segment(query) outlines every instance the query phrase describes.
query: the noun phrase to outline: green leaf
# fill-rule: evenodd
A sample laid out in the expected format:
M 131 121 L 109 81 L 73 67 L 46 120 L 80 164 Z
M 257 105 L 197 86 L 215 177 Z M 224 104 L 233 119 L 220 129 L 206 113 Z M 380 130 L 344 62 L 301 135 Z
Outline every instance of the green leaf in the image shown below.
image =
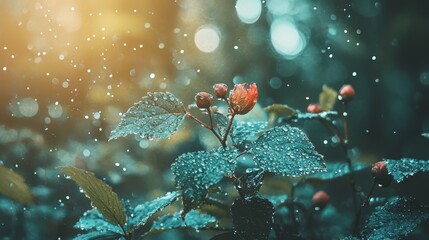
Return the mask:
M 269 113 L 268 125 L 271 127 L 276 125 L 280 117 L 281 118 L 294 118 L 298 113 L 299 112 L 292 108 L 287 105 L 279 104 L 273 104 L 271 105 L 266 107 L 263 109 Z
M 134 228 L 136 226 L 145 224 L 148 219 L 154 214 L 169 205 L 176 200 L 178 196 L 178 192 L 170 192 L 166 194 L 166 195 L 140 205 L 136 206 L 133 213 L 133 217 L 130 221 L 130 226 L 131 224 Z
M 6 196 L 16 201 L 24 204 L 26 203 L 30 203 L 34 202 L 34 195 L 30 191 L 28 186 L 25 182 L 24 178 L 20 175 L 16 173 L 11 169 L 7 168 L 0 164 L 0 192 Z
M 120 234 L 124 233 L 123 232 L 122 230 L 118 225 L 114 225 L 108 221 L 103 216 L 97 209 L 91 209 L 83 214 L 83 215 L 75 225 L 74 227 L 81 230 L 96 230 L 99 232 L 114 232 Z
M 336 102 L 338 93 L 333 89 L 325 85 L 324 85 L 322 89 L 322 91 L 319 96 L 319 103 L 323 111 L 330 111 L 332 110 L 335 103 Z
M 183 103 L 172 94 L 168 92 L 155 92 L 153 93 L 148 93 L 148 96 L 143 97 L 141 101 L 136 103 L 126 112 L 118 126 L 110 134 L 109 140 L 129 135 L 130 134 L 138 134 L 147 139 L 158 138 L 168 138 L 175 132 L 182 122 L 185 117 L 186 112 Z
M 161 217 L 154 222 L 150 231 L 148 232 L 156 232 L 186 227 L 190 227 L 196 229 L 196 230 L 207 227 L 208 224 L 216 222 L 216 218 L 212 216 L 205 213 L 201 213 L 196 210 L 191 210 L 186 216 L 183 222 L 180 212 L 165 215 Z
M 264 176 L 264 172 L 263 170 L 259 168 L 254 168 L 256 169 L 249 169 L 243 174 L 234 181 L 235 186 L 237 190 L 242 198 L 246 198 L 256 196 L 256 195 L 259 191 L 259 190 L 262 185 Z
M 67 175 L 81 187 L 84 191 L 86 195 L 91 201 L 92 203 L 105 218 L 112 223 L 124 226 L 126 222 L 126 217 L 123 205 L 122 204 L 116 193 L 113 192 L 111 187 L 102 181 L 95 177 L 93 173 L 73 167 L 60 167 L 59 170 L 66 175 Z
M 383 206 L 377 207 L 375 211 L 371 215 L 367 223 L 362 232 L 366 239 L 401 239 L 413 231 L 421 222 L 426 221 L 429 217 L 429 207 L 424 205 L 420 205 L 415 199 L 395 198 L 388 202 Z
M 205 198 L 210 187 L 218 183 L 223 178 L 224 174 L 230 174 L 234 171 L 236 163 L 235 157 L 239 154 L 238 149 L 232 148 L 223 149 L 222 148 L 212 151 L 202 151 L 186 153 L 178 157 L 176 161 L 172 166 L 172 171 L 175 176 L 176 185 L 181 190 L 185 212 L 185 213 L 195 207 L 200 205 Z
M 73 238 L 73 240 L 119 240 L 125 239 L 122 235 L 117 233 L 111 232 L 90 232 L 88 233 L 79 235 L 79 236 Z
M 407 158 L 404 158 L 399 160 L 395 160 L 385 159 L 387 166 L 388 171 L 393 177 L 395 181 L 399 183 L 410 176 L 412 176 L 418 172 L 429 172 L 429 161 L 425 160 L 419 160 Z
M 272 203 L 266 199 L 258 197 L 253 197 L 248 199 L 236 199 L 231 207 L 231 211 L 234 228 L 234 235 L 239 239 L 267 240 L 273 223 L 274 208 Z
M 349 168 L 347 163 L 341 162 L 336 162 L 334 163 L 328 163 L 327 166 L 327 170 L 326 172 L 322 172 L 316 173 L 309 175 L 306 179 L 324 180 L 328 180 L 344 176 L 349 174 L 350 172 Z M 370 167 L 370 165 L 358 162 L 354 162 L 356 163 L 353 163 L 353 172 L 361 171 L 362 170 Z
M 217 112 L 215 112 L 213 113 L 214 125 L 219 131 L 218 131 L 221 136 L 224 136 L 224 133 L 225 135 L 229 120 L 227 116 L 223 115 L 224 114 Z M 233 130 L 233 125 L 232 128 L 231 130 Z
M 235 142 L 235 144 L 239 145 L 240 144 L 244 141 L 248 140 L 250 141 L 254 140 L 258 137 L 258 133 L 259 133 L 264 130 L 267 126 L 267 122 L 263 121 L 259 121 L 257 122 L 238 122 L 232 132 L 232 137 Z
M 281 127 L 276 127 L 267 131 L 255 141 L 247 146 L 249 153 L 253 155 L 254 162 L 261 168 L 269 172 L 291 176 L 298 176 L 318 172 L 326 171 L 326 167 L 323 160 L 323 156 L 316 152 L 314 147 L 303 132 L 297 128 L 285 125 Z
M 285 104 L 273 104 L 264 108 L 265 111 L 276 114 L 278 116 L 295 116 L 297 113 L 298 112 L 294 109 Z

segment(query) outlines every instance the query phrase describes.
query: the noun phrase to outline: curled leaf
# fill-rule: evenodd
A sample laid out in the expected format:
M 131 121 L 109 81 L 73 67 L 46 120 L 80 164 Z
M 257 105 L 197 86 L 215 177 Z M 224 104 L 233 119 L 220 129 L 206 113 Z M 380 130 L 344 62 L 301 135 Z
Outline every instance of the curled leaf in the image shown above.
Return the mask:
M 59 170 L 66 175 L 67 175 L 81 187 L 84 191 L 86 195 L 91 201 L 92 203 L 105 218 L 112 223 L 120 226 L 124 226 L 126 222 L 126 217 L 124 208 L 121 202 L 116 193 L 113 192 L 111 187 L 102 181 L 95 177 L 93 173 L 80 169 L 73 167 L 60 167 Z
M 14 200 L 21 203 L 30 203 L 34 202 L 34 195 L 30 191 L 28 186 L 25 182 L 24 178 L 20 175 L 16 173 L 11 169 L 7 168 L 0 164 L 0 193 L 1 193 Z
M 332 110 L 335 103 L 336 102 L 338 93 L 333 89 L 325 85 L 324 85 L 322 89 L 322 91 L 319 96 L 319 102 L 321 107 L 323 111 L 330 111 Z

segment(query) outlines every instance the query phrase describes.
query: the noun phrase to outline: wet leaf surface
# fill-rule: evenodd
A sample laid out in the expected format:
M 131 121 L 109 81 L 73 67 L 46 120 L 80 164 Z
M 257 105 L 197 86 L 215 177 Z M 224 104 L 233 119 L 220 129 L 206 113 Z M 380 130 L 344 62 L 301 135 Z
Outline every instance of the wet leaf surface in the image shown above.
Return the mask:
M 187 153 L 178 157 L 176 161 L 172 166 L 172 171 L 175 176 L 176 185 L 181 190 L 185 212 L 185 213 L 194 207 L 199 206 L 206 196 L 209 188 L 219 182 L 224 176 L 224 174 L 230 174 L 234 171 L 236 164 L 235 158 L 239 153 L 237 149 L 233 148 L 221 149 L 210 151 L 202 151 Z
M 133 214 L 133 218 L 130 219 L 130 225 L 135 226 L 141 225 L 145 224 L 148 219 L 154 214 L 169 205 L 176 200 L 178 196 L 178 192 L 170 192 L 163 196 L 156 199 L 139 205 L 135 207 Z
M 121 240 L 125 239 L 120 234 L 112 232 L 89 232 L 91 233 L 82 234 L 78 236 L 73 238 L 75 240 Z
M 234 234 L 237 239 L 242 239 L 267 240 L 273 223 L 274 208 L 272 203 L 266 199 L 259 197 L 253 197 L 245 199 L 236 199 L 231 207 L 231 212 L 233 220 Z
M 248 141 L 254 140 L 258 137 L 258 133 L 259 133 L 264 130 L 267 126 L 267 122 L 263 121 L 260 121 L 256 122 L 237 122 L 236 126 L 232 132 L 232 137 L 234 141 L 234 143 L 238 145 L 242 143 L 243 141 L 250 140 Z
M 235 186 L 237 190 L 242 198 L 246 198 L 255 196 L 259 191 L 260 187 L 262 186 L 264 175 L 264 171 L 261 169 L 249 169 L 243 174 L 234 181 Z
M 267 131 L 255 141 L 247 146 L 248 152 L 254 156 L 254 161 L 258 166 L 266 171 L 278 174 L 292 176 L 299 176 L 312 173 L 326 171 L 326 167 L 323 160 L 323 156 L 316 152 L 314 147 L 303 132 L 297 128 L 285 125 L 281 127 L 276 127 Z
M 92 209 L 84 213 L 83 215 L 75 225 L 74 227 L 81 230 L 95 230 L 99 232 L 112 232 L 120 234 L 124 234 L 121 228 L 117 225 L 115 225 L 106 220 L 100 212 L 96 209 Z
M 16 173 L 11 169 L 7 168 L 0 164 L 0 192 L 6 196 L 18 202 L 23 203 L 30 203 L 34 202 L 34 196 L 31 192 L 28 185 L 25 183 L 25 179 L 20 175 Z
M 141 101 L 136 103 L 126 112 L 118 126 L 111 132 L 109 140 L 133 134 L 137 134 L 147 139 L 160 138 L 168 138 L 174 133 L 181 124 L 185 116 L 185 108 L 182 102 L 169 92 L 155 92 L 153 93 L 148 93 L 148 96 L 143 97 Z
M 112 223 L 124 226 L 126 221 L 126 217 L 123 205 L 122 204 L 116 193 L 113 192 L 111 187 L 102 181 L 95 177 L 93 173 L 80 169 L 73 167 L 60 167 L 59 169 L 63 174 L 67 175 L 74 181 L 83 189 L 86 195 L 91 201 L 92 203 L 105 218 Z
M 393 198 L 383 206 L 377 207 L 375 211 L 371 215 L 362 233 L 367 239 L 401 239 L 410 233 L 421 223 L 429 218 L 429 206 L 421 205 L 416 199 L 397 198 Z
M 214 127 L 218 129 L 218 134 L 219 132 L 221 136 L 224 136 L 224 133 L 225 135 L 229 120 L 227 116 L 223 115 L 224 114 L 217 112 L 215 112 L 213 113 Z M 231 132 L 233 132 L 233 127 L 234 127 L 233 125 L 230 131 Z
M 387 163 L 387 167 L 389 174 L 393 176 L 394 180 L 399 183 L 400 182 L 411 176 L 412 176 L 418 172 L 429 172 L 429 161 L 425 160 L 419 160 L 408 158 L 404 158 L 399 160 L 395 160 L 385 159 Z
M 312 180 L 310 179 L 321 180 L 328 180 L 344 176 L 349 174 L 350 170 L 347 163 L 341 162 L 336 162 L 334 163 L 327 163 L 327 171 L 325 172 L 321 172 L 312 174 L 307 177 L 307 179 Z M 366 164 L 358 162 L 354 162 L 353 165 L 353 171 L 351 172 L 357 172 L 371 167 L 371 165 Z
M 196 229 L 196 230 L 207 227 L 208 224 L 216 222 L 216 218 L 208 214 L 200 212 L 196 210 L 191 210 L 186 216 L 183 221 L 180 212 L 165 215 L 154 221 L 154 222 L 150 231 L 162 231 L 166 230 L 186 227 L 190 227 Z
M 326 112 L 316 113 L 299 113 L 297 116 L 296 120 L 304 120 L 321 119 L 325 119 L 329 120 L 338 117 L 338 112 L 334 111 L 324 111 Z

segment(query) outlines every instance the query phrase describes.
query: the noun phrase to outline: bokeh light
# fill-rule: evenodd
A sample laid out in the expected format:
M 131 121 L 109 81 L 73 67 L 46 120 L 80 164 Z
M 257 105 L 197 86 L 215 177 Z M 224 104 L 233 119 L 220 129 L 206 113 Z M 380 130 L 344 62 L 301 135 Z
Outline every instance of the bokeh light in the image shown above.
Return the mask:
M 307 43 L 303 33 L 299 31 L 294 23 L 285 17 L 275 19 L 271 25 L 270 34 L 271 38 L 271 42 L 276 52 L 282 55 L 286 58 L 290 58 L 291 59 L 297 56 L 305 47 Z
M 216 28 L 215 28 L 211 26 L 201 26 L 197 31 L 194 38 L 195 43 L 198 49 L 203 52 L 208 53 L 215 51 L 218 47 L 220 42 L 220 35 Z
M 239 18 L 243 23 L 250 24 L 254 23 L 260 18 L 262 10 L 262 4 L 260 0 L 237 0 L 235 7 L 236 9 L 237 14 Z

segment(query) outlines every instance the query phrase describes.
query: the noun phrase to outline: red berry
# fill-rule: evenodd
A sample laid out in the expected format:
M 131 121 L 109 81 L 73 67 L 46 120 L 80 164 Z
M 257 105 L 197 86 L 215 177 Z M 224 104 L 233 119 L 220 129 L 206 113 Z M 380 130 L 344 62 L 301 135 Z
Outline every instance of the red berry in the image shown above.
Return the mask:
M 339 99 L 343 101 L 351 101 L 355 96 L 355 92 L 354 88 L 350 85 L 344 85 L 340 90 L 340 92 Z
M 222 83 L 218 83 L 213 85 L 214 93 L 217 98 L 225 98 L 228 90 L 228 86 L 226 84 Z
M 195 99 L 196 105 L 200 108 L 209 108 L 211 105 L 212 104 L 212 100 L 213 96 L 210 94 L 206 92 L 200 92 L 196 94 Z
M 323 111 L 320 105 L 319 105 L 315 103 L 312 103 L 308 105 L 307 110 L 308 113 L 315 113 L 315 114 L 319 113 Z
M 374 164 L 371 170 L 371 172 L 374 178 L 375 182 L 379 184 L 380 186 L 385 187 L 389 186 L 391 182 L 393 177 L 390 175 L 389 174 L 387 168 L 387 163 L 384 161 L 379 161 Z
M 320 208 L 324 208 L 326 206 L 330 199 L 330 196 L 324 191 L 318 191 L 313 195 L 312 200 L 315 207 Z

